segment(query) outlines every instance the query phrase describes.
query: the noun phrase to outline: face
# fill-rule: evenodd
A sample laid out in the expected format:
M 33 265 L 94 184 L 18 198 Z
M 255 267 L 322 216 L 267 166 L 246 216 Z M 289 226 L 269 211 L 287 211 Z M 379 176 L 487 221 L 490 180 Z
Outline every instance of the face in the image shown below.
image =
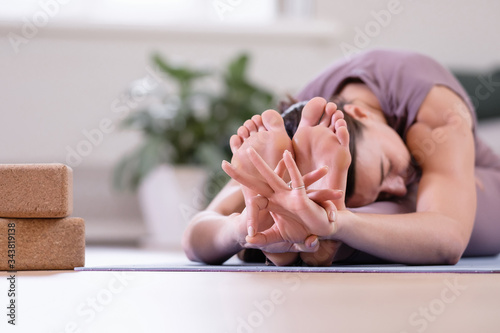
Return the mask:
M 348 207 L 360 207 L 381 200 L 386 200 L 396 197 L 402 197 L 406 195 L 407 191 L 407 185 L 412 177 L 410 153 L 403 141 L 395 131 L 387 125 L 381 122 L 367 120 L 363 122 L 366 127 L 363 133 L 363 137 L 357 142 L 357 154 L 355 176 L 355 186 L 354 193 L 347 203 Z

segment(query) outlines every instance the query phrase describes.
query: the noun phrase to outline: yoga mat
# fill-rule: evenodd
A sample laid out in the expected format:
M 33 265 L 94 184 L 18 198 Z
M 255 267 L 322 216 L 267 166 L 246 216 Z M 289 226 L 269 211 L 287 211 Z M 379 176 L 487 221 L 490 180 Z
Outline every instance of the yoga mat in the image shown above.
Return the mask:
M 250 264 L 244 263 L 235 257 L 231 259 L 223 265 L 207 265 L 191 262 L 187 260 L 183 261 L 161 264 L 153 264 L 123 265 L 100 267 L 79 267 L 74 269 L 78 271 L 131 271 L 162 272 L 297 272 L 320 273 L 500 273 L 500 256 L 486 257 L 463 258 L 455 265 L 414 266 L 395 264 L 371 265 L 334 265 L 327 267 L 313 267 L 291 266 L 282 267 L 272 266 L 267 266 L 263 264 Z

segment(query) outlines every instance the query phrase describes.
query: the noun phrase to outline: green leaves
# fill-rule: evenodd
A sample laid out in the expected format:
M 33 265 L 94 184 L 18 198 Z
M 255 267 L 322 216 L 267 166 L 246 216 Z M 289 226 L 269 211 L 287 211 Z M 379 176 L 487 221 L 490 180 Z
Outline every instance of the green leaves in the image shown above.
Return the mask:
M 236 82 L 245 82 L 246 80 L 246 70 L 249 59 L 248 55 L 246 54 L 242 54 L 229 64 L 228 69 L 228 78 L 233 80 Z
M 171 78 L 175 80 L 180 84 L 190 84 L 195 80 L 209 75 L 210 73 L 207 71 L 203 71 L 191 69 L 188 67 L 184 67 L 180 66 L 176 67 L 169 64 L 159 54 L 155 54 L 152 58 L 153 62 L 160 70 L 166 74 Z

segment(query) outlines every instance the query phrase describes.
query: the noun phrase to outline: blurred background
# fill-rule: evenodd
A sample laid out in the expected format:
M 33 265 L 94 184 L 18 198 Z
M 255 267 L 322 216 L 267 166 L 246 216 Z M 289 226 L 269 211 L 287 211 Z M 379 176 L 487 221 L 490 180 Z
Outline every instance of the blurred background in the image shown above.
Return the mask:
M 190 216 L 223 185 L 224 179 L 213 165 L 225 152 L 214 148 L 225 144 L 203 145 L 204 151 L 188 152 L 188 158 L 177 162 L 188 166 L 185 176 L 168 170 L 147 183 L 163 184 L 174 192 L 174 198 L 161 200 L 161 194 L 140 189 L 150 171 L 173 156 L 159 151 L 180 152 L 158 138 L 167 138 L 165 128 L 172 125 L 174 115 L 187 109 L 198 114 L 193 121 L 182 118 L 187 130 L 169 134 L 172 138 L 188 132 L 190 136 L 182 140 L 206 141 L 199 131 L 197 119 L 208 122 L 217 133 L 217 123 L 227 131 L 235 126 L 244 109 L 276 107 L 277 101 L 297 92 L 309 81 L 334 61 L 370 48 L 381 47 L 415 50 L 433 57 L 455 72 L 465 84 L 481 114 L 479 132 L 500 154 L 500 71 L 500 45 L 498 41 L 500 2 L 489 0 L 452 0 L 440 1 L 382 0 L 360 1 L 318 0 L 26 0 L 15 1 L 0 0 L 0 163 L 64 163 L 74 167 L 74 215 L 86 218 L 88 244 L 152 245 L 146 235 L 164 233 L 169 237 L 156 236 L 157 247 L 179 249 L 181 231 Z M 212 187 L 189 191 L 183 204 L 175 195 L 179 190 L 173 183 L 203 183 L 210 178 Z M 161 207 L 173 200 L 177 203 L 161 212 L 145 213 L 145 203 L 157 201 Z M 129 163 L 122 164 L 121 192 L 112 186 L 116 168 L 127 155 Z M 167 222 L 158 229 L 148 227 L 146 220 L 166 218 Z M 193 164 L 209 172 L 199 177 L 189 172 Z M 220 110 L 214 119 L 207 112 Z

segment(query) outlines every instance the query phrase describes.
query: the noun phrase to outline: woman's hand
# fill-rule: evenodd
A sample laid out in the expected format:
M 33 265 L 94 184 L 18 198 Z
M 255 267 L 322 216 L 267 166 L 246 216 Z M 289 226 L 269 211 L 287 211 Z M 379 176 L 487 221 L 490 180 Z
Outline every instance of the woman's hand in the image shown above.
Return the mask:
M 317 240 L 312 246 L 301 243 L 292 243 L 284 240 L 270 244 L 261 244 L 249 243 L 247 240 L 247 235 L 245 226 L 248 219 L 248 210 L 246 207 L 242 213 L 235 213 L 230 216 L 233 220 L 234 225 L 236 225 L 237 235 L 236 237 L 237 241 L 242 248 L 249 248 L 262 250 L 264 252 L 274 254 L 292 252 L 296 253 L 301 252 L 315 252 L 319 247 Z M 266 209 L 259 212 L 259 221 L 263 231 L 269 229 L 275 223 L 273 218 Z
M 318 242 L 315 235 L 324 236 L 334 234 L 335 226 L 333 222 L 336 209 L 331 200 L 336 200 L 343 195 L 343 191 L 327 190 L 307 191 L 305 181 L 308 177 L 302 177 L 289 151 L 284 153 L 283 160 L 291 179 L 291 187 L 282 180 L 283 171 L 279 170 L 275 173 L 251 147 L 248 152 L 251 161 L 264 179 L 265 182 L 235 169 L 227 162 L 223 164 L 223 169 L 234 179 L 259 194 L 251 200 L 251 204 L 247 207 L 249 222 L 247 242 L 256 245 L 272 244 L 286 242 L 296 244 L 304 244 L 307 248 L 316 247 Z M 254 226 L 259 226 L 258 218 L 262 211 L 269 211 L 275 223 L 268 229 L 258 233 Z M 321 168 L 308 174 L 309 182 L 313 182 L 324 176 L 326 169 Z M 313 200 L 318 200 L 320 204 Z

